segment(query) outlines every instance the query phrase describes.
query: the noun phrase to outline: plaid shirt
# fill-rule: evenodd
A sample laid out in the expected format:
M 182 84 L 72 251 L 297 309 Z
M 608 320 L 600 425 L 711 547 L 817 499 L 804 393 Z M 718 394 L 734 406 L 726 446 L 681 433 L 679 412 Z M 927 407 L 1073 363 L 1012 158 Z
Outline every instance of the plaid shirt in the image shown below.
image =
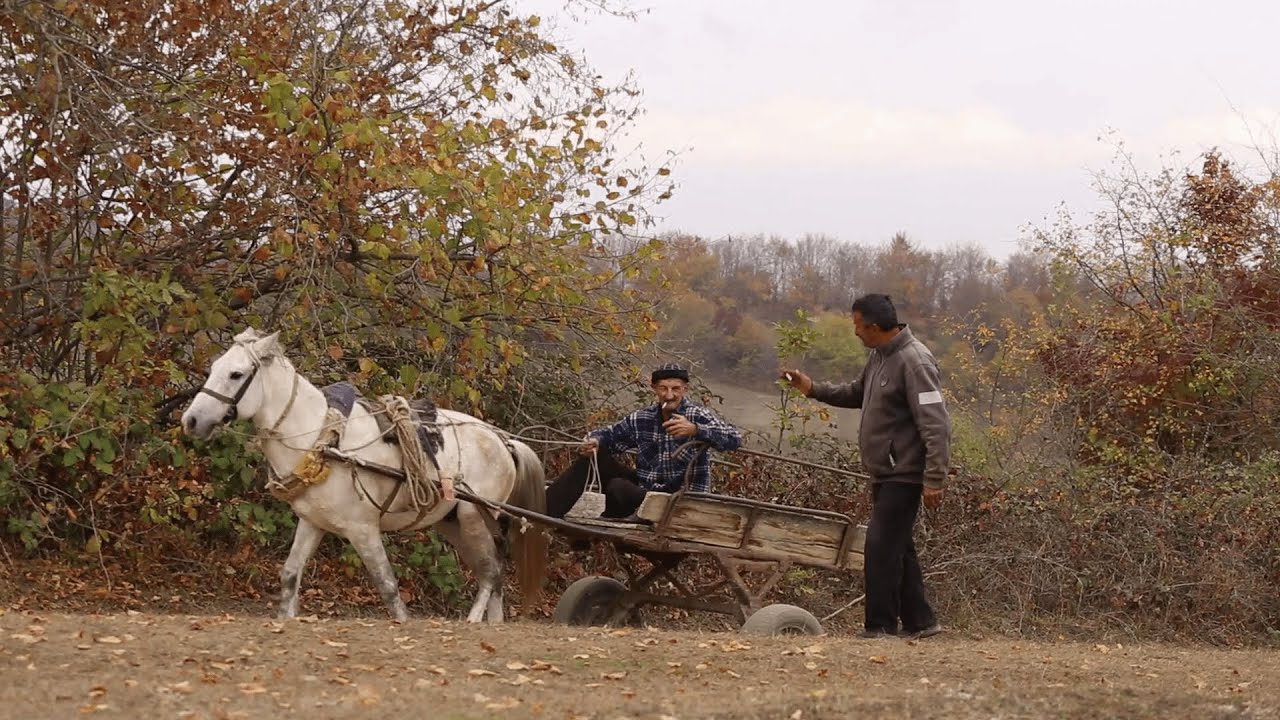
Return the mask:
M 739 448 L 742 439 L 740 431 L 719 418 L 708 408 L 683 400 L 673 413 L 683 415 L 697 426 L 697 436 L 689 438 L 677 437 L 666 432 L 662 425 L 660 406 L 655 404 L 636 411 L 610 427 L 594 431 L 589 435 L 599 440 L 600 451 L 607 452 L 634 449 L 638 451 L 636 465 L 640 485 L 649 491 L 675 492 L 682 487 L 690 456 L 695 453 L 693 447 L 676 457 L 677 448 L 695 440 L 703 441 L 716 450 L 727 452 Z M 710 452 L 699 452 L 692 474 L 689 491 L 710 492 Z

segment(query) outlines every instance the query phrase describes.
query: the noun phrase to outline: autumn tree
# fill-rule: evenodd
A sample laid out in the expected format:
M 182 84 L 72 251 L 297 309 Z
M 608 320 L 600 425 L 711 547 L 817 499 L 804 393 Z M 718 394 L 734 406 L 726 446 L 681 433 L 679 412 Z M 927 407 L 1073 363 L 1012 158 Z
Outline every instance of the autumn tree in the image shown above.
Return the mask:
M 633 87 L 604 85 L 583 61 L 544 34 L 541 21 L 497 1 L 169 0 L 7 0 L 0 5 L 0 230 L 2 392 L 0 505 L 23 516 L 26 529 L 78 516 L 79 499 L 103 477 L 129 475 L 128 466 L 175 452 L 148 422 L 180 405 L 232 333 L 247 324 L 279 330 L 304 371 L 319 380 L 353 377 L 370 389 L 421 392 L 514 422 L 573 407 L 550 387 L 572 394 L 582 367 L 635 347 L 653 332 L 649 303 L 628 279 L 653 270 L 658 245 L 644 238 L 648 207 L 669 193 L 665 169 L 619 161 L 613 140 L 638 111 Z M 612 251 L 604 236 L 632 239 L 625 254 Z
M 1198 172 L 1181 174 L 1168 170 L 1150 179 L 1129 173 L 1112 178 L 1103 186 L 1113 206 L 1085 228 L 1063 223 L 1041 235 L 1046 248 L 1091 285 L 1094 292 L 1054 309 L 1052 325 L 1039 341 L 1038 359 L 1049 376 L 1065 392 L 1057 393 L 1081 435 L 1085 457 L 1098 462 L 1116 463 L 1158 474 L 1176 457 L 1195 457 L 1213 461 L 1245 459 L 1280 448 L 1273 433 L 1266 430 L 1280 420 L 1280 270 L 1275 219 L 1279 196 L 1274 178 L 1258 183 L 1240 176 L 1220 154 L 1208 153 Z

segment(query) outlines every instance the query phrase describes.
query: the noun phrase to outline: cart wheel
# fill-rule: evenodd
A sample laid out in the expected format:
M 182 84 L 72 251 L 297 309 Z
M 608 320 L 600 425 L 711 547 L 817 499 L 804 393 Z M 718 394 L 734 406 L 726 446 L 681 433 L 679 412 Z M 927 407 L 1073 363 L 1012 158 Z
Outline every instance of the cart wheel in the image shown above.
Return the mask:
M 821 635 L 823 630 L 817 618 L 807 611 L 797 606 L 786 604 L 772 604 L 758 610 L 748 617 L 741 629 L 741 633 L 760 635 L 783 635 L 787 634 L 806 635 Z
M 553 621 L 560 624 L 580 626 L 591 626 L 604 625 L 612 612 L 615 600 L 625 590 L 625 586 L 614 578 L 598 576 L 592 576 L 579 579 L 570 585 L 561 596 L 553 612 Z

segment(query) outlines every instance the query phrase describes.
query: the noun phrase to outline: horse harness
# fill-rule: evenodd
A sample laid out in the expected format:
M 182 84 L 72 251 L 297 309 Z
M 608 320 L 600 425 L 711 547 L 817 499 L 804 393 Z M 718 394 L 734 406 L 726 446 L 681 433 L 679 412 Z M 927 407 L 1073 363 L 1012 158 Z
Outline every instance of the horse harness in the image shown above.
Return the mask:
M 273 476 L 268 483 L 268 490 L 279 499 L 290 502 L 311 486 L 324 481 L 328 477 L 330 460 L 344 462 L 350 468 L 353 484 L 359 493 L 378 509 L 380 519 L 390 513 L 405 485 L 409 485 L 416 516 L 406 527 L 417 525 L 443 498 L 450 498 L 453 486 L 466 487 L 461 470 L 451 475 L 445 473 L 436 456 L 443 449 L 444 437 L 434 403 L 425 398 L 410 401 L 398 396 L 383 396 L 375 400 L 361 396 L 351 383 L 342 382 L 321 388 L 329 404 L 324 431 L 293 472 L 284 477 Z M 378 421 L 381 441 L 401 445 L 404 469 L 384 467 L 373 463 L 358 463 L 350 454 L 337 449 L 347 418 L 357 402 Z M 380 502 L 361 480 L 361 470 L 367 470 L 396 480 L 391 492 Z M 499 434 L 514 459 L 515 450 L 508 437 Z M 441 491 L 426 473 L 428 469 L 435 472 Z M 456 423 L 450 423 L 457 436 Z
M 312 486 L 324 482 L 330 471 L 328 451 L 336 451 L 354 403 L 360 403 L 379 425 L 379 439 L 402 447 L 406 468 L 402 473 L 379 472 L 397 481 L 388 497 L 379 504 L 360 479 L 360 466 L 345 458 L 359 492 L 379 509 L 380 519 L 390 512 L 404 485 L 411 482 L 414 486 L 413 504 L 418 513 L 410 526 L 417 524 L 438 504 L 441 496 L 430 479 L 422 476 L 424 460 L 433 470 L 448 495 L 454 484 L 464 484 L 462 472 L 446 477 L 435 456 L 443 447 L 443 435 L 438 426 L 435 404 L 425 398 L 410 401 L 398 396 L 384 395 L 376 401 L 363 397 L 350 382 L 338 382 L 321 389 L 328 403 L 324 425 L 316 441 L 288 475 L 279 476 L 268 463 L 267 490 L 280 501 L 291 502 Z M 198 390 L 228 405 L 222 423 L 231 423 L 239 418 L 238 405 L 249 389 L 262 365 L 261 361 L 244 342 L 253 366 L 233 396 L 228 396 L 203 386 Z M 268 436 L 275 435 L 296 401 L 300 375 L 294 374 L 289 401 L 270 429 L 262 433 Z M 514 457 L 515 451 L 508 438 L 503 435 L 503 442 Z M 409 472 L 410 456 L 419 458 L 413 472 Z

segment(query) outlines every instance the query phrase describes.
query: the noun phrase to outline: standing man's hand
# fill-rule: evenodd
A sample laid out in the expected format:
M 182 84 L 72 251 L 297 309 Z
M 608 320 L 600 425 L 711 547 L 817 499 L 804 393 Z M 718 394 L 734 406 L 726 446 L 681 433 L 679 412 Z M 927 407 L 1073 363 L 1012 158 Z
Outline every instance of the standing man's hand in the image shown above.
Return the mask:
M 782 369 L 778 377 L 805 396 L 809 397 L 812 391 L 813 382 L 809 376 L 797 369 Z
M 932 510 L 940 506 L 944 495 L 944 490 L 941 488 L 935 488 L 925 487 L 923 493 L 923 502 L 926 508 Z
M 589 456 L 593 454 L 598 450 L 599 444 L 599 440 L 594 437 L 588 437 L 579 448 L 578 452 L 582 456 Z

